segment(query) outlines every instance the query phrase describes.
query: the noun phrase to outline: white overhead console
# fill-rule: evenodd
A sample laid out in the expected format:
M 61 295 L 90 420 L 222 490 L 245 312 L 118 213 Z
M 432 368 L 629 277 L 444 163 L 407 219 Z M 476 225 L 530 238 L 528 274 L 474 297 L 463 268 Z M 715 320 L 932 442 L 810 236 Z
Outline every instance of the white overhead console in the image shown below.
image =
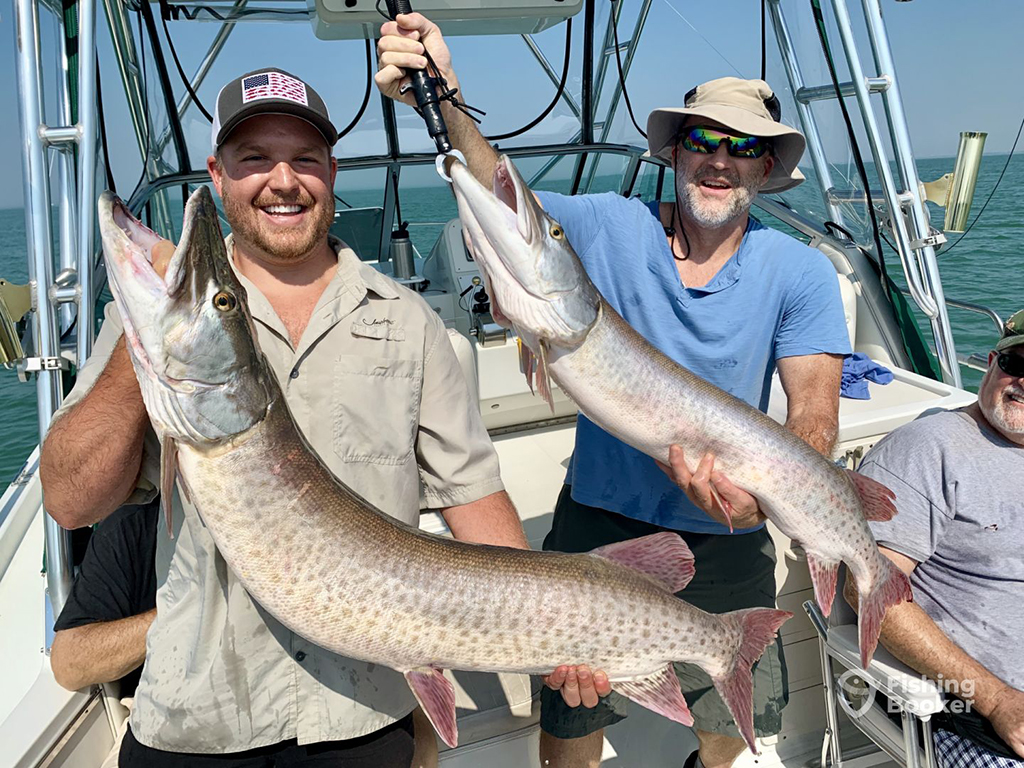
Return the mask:
M 412 5 L 415 11 L 422 13 L 438 24 L 446 35 L 532 34 L 553 26 L 578 13 L 583 6 L 583 0 L 418 0 Z M 376 38 L 384 19 L 376 9 L 376 0 L 307 0 L 316 36 L 325 40 Z M 386 9 L 385 0 L 380 0 L 380 8 Z

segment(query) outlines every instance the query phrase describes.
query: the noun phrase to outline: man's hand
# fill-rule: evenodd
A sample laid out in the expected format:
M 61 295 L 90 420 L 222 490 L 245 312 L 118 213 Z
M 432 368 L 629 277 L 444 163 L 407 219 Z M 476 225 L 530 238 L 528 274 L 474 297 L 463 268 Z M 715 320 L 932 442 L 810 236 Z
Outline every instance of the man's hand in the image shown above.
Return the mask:
M 1024 692 L 1006 686 L 996 697 L 994 706 L 989 712 L 987 717 L 999 735 L 1016 754 L 1019 758 L 1024 759 Z
M 583 706 L 589 709 L 595 708 L 600 698 L 608 695 L 611 690 L 611 685 L 606 674 L 602 670 L 592 673 L 588 666 L 584 665 L 577 666 L 559 666 L 550 675 L 542 677 L 543 682 L 553 691 L 561 691 L 563 699 L 568 706 L 573 707 Z
M 442 77 L 446 80 L 449 88 L 458 88 L 457 80 L 451 68 L 451 55 L 438 27 L 419 13 L 398 14 L 395 21 L 386 22 L 381 28 L 381 36 L 378 42 L 378 70 L 374 79 L 380 91 L 391 98 L 411 106 L 416 106 L 414 94 L 408 89 L 409 80 L 405 70 L 422 70 L 428 66 L 424 51 L 429 52 Z
M 730 528 L 749 528 L 766 521 L 766 516 L 761 512 L 756 498 L 736 486 L 723 474 L 714 470 L 715 455 L 709 453 L 704 456 L 695 471 L 691 472 L 685 460 L 683 449 L 678 444 L 670 447 L 670 464 L 657 461 L 658 466 L 681 488 L 690 500 L 712 518 Z

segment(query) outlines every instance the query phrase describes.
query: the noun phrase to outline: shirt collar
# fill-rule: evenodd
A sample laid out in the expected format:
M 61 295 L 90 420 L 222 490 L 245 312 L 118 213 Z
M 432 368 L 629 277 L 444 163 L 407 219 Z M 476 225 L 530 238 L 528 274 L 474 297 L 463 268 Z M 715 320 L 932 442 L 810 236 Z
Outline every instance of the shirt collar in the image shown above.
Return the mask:
M 310 320 L 311 326 L 315 322 L 336 322 L 354 310 L 370 292 L 383 299 L 390 300 L 399 298 L 398 288 L 392 281 L 368 264 L 361 262 L 353 250 L 338 238 L 330 234 L 327 241 L 338 257 L 337 270 L 321 296 Z M 233 235 L 229 234 L 225 239 L 230 264 L 233 272 L 245 289 L 251 314 L 287 340 L 288 336 L 287 330 L 262 292 L 245 276 L 239 272 L 233 258 Z

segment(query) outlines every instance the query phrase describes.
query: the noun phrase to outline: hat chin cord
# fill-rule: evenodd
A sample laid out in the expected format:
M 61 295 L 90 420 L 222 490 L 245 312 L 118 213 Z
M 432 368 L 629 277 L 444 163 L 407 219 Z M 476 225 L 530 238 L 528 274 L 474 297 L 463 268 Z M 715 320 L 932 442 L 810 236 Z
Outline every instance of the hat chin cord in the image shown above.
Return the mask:
M 689 241 L 685 231 L 682 225 L 682 219 L 678 209 L 679 202 L 677 198 L 673 203 L 673 210 L 671 222 L 669 226 L 663 227 L 667 237 L 671 238 L 670 249 L 673 256 L 677 261 L 684 261 L 688 259 L 691 250 Z M 681 234 L 686 246 L 686 254 L 680 257 L 675 250 L 675 237 L 677 233 Z M 677 217 L 679 218 L 679 225 L 678 230 L 675 225 Z

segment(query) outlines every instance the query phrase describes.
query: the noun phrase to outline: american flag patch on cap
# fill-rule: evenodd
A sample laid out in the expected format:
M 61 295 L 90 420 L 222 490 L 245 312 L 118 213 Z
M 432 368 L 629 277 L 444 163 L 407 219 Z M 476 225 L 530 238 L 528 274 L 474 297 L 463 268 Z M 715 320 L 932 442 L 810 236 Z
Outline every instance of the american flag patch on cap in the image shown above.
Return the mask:
M 262 99 L 271 98 L 285 99 L 297 103 L 308 106 L 306 85 L 302 81 L 278 72 L 265 72 L 245 77 L 242 81 L 242 104 Z

